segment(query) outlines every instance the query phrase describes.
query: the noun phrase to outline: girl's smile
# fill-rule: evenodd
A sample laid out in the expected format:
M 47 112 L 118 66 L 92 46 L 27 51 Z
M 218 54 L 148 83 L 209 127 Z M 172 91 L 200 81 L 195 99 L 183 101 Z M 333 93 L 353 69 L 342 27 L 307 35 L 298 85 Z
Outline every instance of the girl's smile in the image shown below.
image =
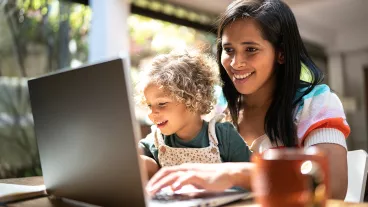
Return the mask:
M 159 128 L 162 134 L 166 135 L 170 135 L 175 134 L 184 139 L 189 139 L 193 138 L 198 132 L 202 127 L 198 125 L 199 121 L 202 124 L 200 115 L 189 110 L 186 105 L 178 101 L 170 95 L 170 93 L 162 87 L 155 84 L 149 84 L 144 90 L 144 95 L 148 106 L 150 110 L 148 116 L 153 123 Z

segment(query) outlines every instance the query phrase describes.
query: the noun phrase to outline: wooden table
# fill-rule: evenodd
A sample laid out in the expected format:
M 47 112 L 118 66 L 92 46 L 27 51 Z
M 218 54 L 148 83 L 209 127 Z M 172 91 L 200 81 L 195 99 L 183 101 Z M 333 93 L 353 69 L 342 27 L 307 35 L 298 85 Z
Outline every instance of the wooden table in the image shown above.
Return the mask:
M 65 203 L 60 200 L 54 199 L 50 199 L 46 197 L 41 197 L 43 198 L 39 198 L 28 200 L 7 205 L 9 207 L 65 207 L 74 207 L 76 206 L 66 203 Z M 29 177 L 27 178 L 4 179 L 0 179 L 0 183 L 16 184 L 25 185 L 43 185 L 44 183 L 42 177 Z M 360 204 L 352 203 L 348 203 L 338 200 L 328 200 L 327 207 L 368 207 L 368 203 L 358 203 Z M 259 205 L 255 204 L 254 201 L 239 201 L 225 206 L 227 207 L 259 207 Z

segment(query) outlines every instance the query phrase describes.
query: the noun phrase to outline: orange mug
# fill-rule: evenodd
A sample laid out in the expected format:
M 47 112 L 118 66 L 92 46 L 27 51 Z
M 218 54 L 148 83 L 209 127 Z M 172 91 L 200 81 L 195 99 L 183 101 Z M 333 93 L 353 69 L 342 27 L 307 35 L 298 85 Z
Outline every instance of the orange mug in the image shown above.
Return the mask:
M 311 147 L 305 152 L 301 149 L 290 149 L 286 148 L 280 149 L 271 149 L 266 151 L 262 154 L 254 154 L 251 161 L 255 163 L 255 168 L 252 173 L 251 183 L 255 198 L 257 203 L 264 207 L 301 207 L 303 206 L 324 207 L 329 196 L 329 183 L 327 158 L 324 154 L 318 151 L 316 147 Z

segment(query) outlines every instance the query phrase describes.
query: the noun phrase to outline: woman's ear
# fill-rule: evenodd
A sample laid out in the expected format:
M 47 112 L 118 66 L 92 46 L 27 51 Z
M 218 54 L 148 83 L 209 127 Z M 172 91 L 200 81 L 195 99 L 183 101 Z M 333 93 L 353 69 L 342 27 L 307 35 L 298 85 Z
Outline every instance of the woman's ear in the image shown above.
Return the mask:
M 277 62 L 281 65 L 282 63 L 283 65 L 285 61 L 284 54 L 282 51 L 278 51 L 277 54 Z

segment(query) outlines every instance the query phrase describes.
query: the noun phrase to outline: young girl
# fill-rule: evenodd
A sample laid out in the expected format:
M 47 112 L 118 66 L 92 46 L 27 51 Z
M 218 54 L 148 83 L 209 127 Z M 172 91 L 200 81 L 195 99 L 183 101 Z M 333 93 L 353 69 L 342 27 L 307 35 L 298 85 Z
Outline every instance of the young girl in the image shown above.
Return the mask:
M 331 197 L 337 199 L 344 199 L 347 187 L 347 152 L 345 139 L 350 132 L 342 105 L 339 99 L 330 89 L 327 85 L 320 84 L 324 77 L 308 55 L 300 36 L 295 18 L 290 8 L 280 0 L 239 0 L 231 3 L 220 19 L 218 29 L 217 59 L 220 69 L 220 75 L 223 82 L 223 91 L 227 101 L 232 121 L 245 141 L 250 144 L 253 151 L 261 153 L 267 149 L 274 148 L 290 147 L 297 148 L 301 147 L 305 149 L 313 145 L 326 154 L 329 160 Z M 176 183 L 179 188 L 184 183 L 189 183 L 209 189 L 224 189 L 232 185 L 249 186 L 249 173 L 252 167 L 249 163 L 232 163 L 231 164 L 184 166 L 164 170 L 152 179 L 148 186 L 153 193 L 162 187 Z M 301 79 L 301 69 L 304 64 L 310 80 Z M 164 175 L 172 176 L 170 180 L 161 179 Z M 181 172 L 190 170 L 191 176 Z M 223 179 L 231 180 L 225 183 Z
M 143 150 L 142 158 L 146 164 L 149 176 L 151 176 L 157 171 L 159 167 L 178 165 L 184 163 L 209 163 L 232 162 L 248 162 L 250 158 L 250 152 L 246 144 L 231 123 L 218 123 L 224 116 L 217 116 L 209 122 L 202 120 L 201 116 L 209 113 L 213 107 L 215 100 L 215 85 L 219 83 L 218 73 L 216 73 L 216 67 L 210 57 L 193 50 L 193 51 L 172 52 L 168 54 L 156 56 L 140 78 L 144 79 L 139 83 L 140 100 L 147 105 L 150 111 L 148 116 L 154 125 L 151 127 L 152 131 L 146 138 L 141 140 L 139 145 Z

